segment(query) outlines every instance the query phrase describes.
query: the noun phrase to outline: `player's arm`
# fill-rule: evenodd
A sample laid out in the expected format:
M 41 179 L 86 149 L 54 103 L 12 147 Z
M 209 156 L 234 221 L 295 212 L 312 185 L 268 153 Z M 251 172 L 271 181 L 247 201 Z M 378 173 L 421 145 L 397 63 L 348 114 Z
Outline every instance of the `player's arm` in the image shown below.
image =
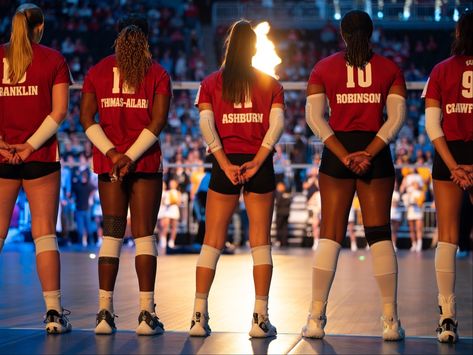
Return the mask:
M 349 165 L 346 159 L 349 153 L 336 137 L 332 129 L 325 118 L 326 95 L 324 86 L 316 84 L 309 84 L 306 93 L 307 98 L 306 109 L 306 121 L 314 134 L 321 139 L 321 140 L 332 153 L 336 155 L 339 160 L 345 165 Z
M 386 100 L 387 119 L 381 127 L 372 142 L 366 147 L 365 151 L 369 154 L 369 159 L 377 155 L 395 137 L 405 121 L 406 109 L 406 87 L 403 85 L 396 85 L 391 87 Z
M 198 104 L 199 114 L 199 123 L 202 135 L 211 152 L 217 161 L 220 167 L 233 184 L 236 185 L 240 183 L 240 167 L 233 165 L 228 158 L 223 149 L 220 138 L 216 129 L 213 108 L 210 103 L 202 103 Z
M 253 176 L 254 176 L 264 162 L 273 151 L 275 144 L 279 141 L 284 129 L 284 105 L 280 103 L 274 103 L 271 107 L 269 118 L 269 127 L 263 139 L 262 144 L 253 160 L 242 165 L 240 170 L 243 178 L 243 182 L 247 182 Z

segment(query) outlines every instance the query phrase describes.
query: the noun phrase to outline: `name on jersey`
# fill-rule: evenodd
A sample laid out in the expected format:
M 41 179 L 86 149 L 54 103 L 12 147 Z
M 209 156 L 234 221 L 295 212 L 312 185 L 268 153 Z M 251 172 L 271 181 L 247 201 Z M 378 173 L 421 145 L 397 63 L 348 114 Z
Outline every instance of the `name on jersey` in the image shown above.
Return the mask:
M 262 123 L 263 121 L 263 114 L 261 113 L 231 113 L 229 114 L 223 114 L 222 121 L 223 124 L 242 123 Z
M 341 104 L 362 103 L 380 103 L 381 101 L 381 94 L 379 93 L 352 93 L 354 94 L 349 93 L 351 94 L 336 94 L 336 98 L 337 104 Z
M 148 99 L 122 98 L 104 98 L 102 99 L 101 100 L 101 107 L 104 108 L 122 107 L 129 108 L 140 108 L 147 109 L 149 104 Z
M 446 112 L 447 114 L 458 113 L 469 113 L 469 114 L 473 112 L 473 104 L 469 103 L 452 103 L 446 105 Z
M 30 86 L 12 86 L 0 87 L 0 97 L 13 96 L 37 96 L 38 94 L 38 86 L 34 85 Z
M 469 66 L 473 65 L 473 60 L 467 60 L 466 63 L 467 66 Z

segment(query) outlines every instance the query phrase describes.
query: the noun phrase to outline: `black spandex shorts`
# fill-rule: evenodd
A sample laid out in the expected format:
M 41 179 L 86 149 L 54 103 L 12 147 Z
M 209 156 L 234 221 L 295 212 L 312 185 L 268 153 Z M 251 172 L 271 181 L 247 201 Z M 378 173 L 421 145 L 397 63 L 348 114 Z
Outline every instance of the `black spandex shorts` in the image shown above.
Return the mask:
M 447 145 L 457 164 L 468 165 L 473 164 L 473 141 L 465 141 L 456 140 L 452 141 L 447 141 Z M 435 152 L 433 161 L 432 174 L 432 178 L 436 180 L 450 181 L 451 173 L 439 154 Z
M 130 180 L 143 179 L 151 180 L 156 179 L 162 178 L 163 174 L 161 172 L 157 173 L 134 172 L 134 173 L 127 174 L 124 179 L 124 181 Z M 103 173 L 98 175 L 98 180 L 102 182 L 112 182 L 108 173 Z
M 324 147 L 319 171 L 330 176 L 341 179 L 361 179 L 366 180 L 389 177 L 394 177 L 395 173 L 389 146 L 385 146 L 371 161 L 371 166 L 367 172 L 361 176 L 356 174 L 346 167 L 343 164 L 328 148 Z M 350 153 L 364 150 L 376 136 L 376 132 L 352 131 L 347 132 L 335 132 L 335 136 Z
M 262 165 L 255 175 L 246 183 L 242 185 L 234 185 L 227 177 L 219 165 L 215 158 L 213 158 L 213 162 L 210 181 L 209 184 L 209 189 L 222 194 L 235 195 L 239 195 L 242 187 L 245 189 L 243 191 L 261 194 L 267 193 L 275 190 L 275 177 L 273 165 L 273 158 L 271 154 Z M 253 154 L 228 154 L 228 158 L 232 164 L 241 166 L 240 165 L 253 159 L 255 155 Z
M 31 180 L 43 177 L 52 173 L 61 170 L 60 162 L 27 162 L 18 165 L 6 164 L 0 164 L 0 178 L 4 179 L 23 180 Z

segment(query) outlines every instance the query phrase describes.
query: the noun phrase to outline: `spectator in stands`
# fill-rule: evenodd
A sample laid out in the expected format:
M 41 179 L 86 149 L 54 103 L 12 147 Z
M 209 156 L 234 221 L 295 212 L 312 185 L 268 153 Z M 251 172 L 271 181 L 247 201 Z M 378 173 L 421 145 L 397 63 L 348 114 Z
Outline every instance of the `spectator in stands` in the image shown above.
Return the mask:
M 90 172 L 88 168 L 81 171 L 77 180 L 72 185 L 72 192 L 74 196 L 76 208 L 75 209 L 75 219 L 78 236 L 81 241 L 83 246 L 94 245 L 94 241 L 92 219 L 92 213 L 91 206 L 92 208 L 93 195 L 97 187 L 93 185 L 90 180 Z
M 311 222 L 313 242 L 312 249 L 316 250 L 319 242 L 320 234 L 320 229 L 321 207 L 320 193 L 318 183 L 318 168 L 313 167 L 308 175 L 308 178 L 305 183 L 304 181 L 303 188 L 306 194 L 307 200 L 307 205 L 312 223 Z
M 394 250 L 397 251 L 397 245 L 398 233 L 402 220 L 402 213 L 400 207 L 400 203 L 401 199 L 399 191 L 399 185 L 396 180 L 395 185 L 393 192 L 391 206 L 390 214 L 391 218 L 392 242 L 393 242 Z
M 164 210 L 162 212 L 160 222 L 160 243 L 162 248 L 167 243 L 170 248 L 174 248 L 177 235 L 177 230 L 180 218 L 181 193 L 178 189 L 178 184 L 176 180 L 172 179 L 169 182 L 169 189 L 163 191 L 162 197 Z M 169 231 L 170 235 L 169 241 L 167 238 Z
M 421 183 L 415 179 L 410 185 L 410 186 L 402 196 L 402 199 L 407 211 L 406 215 L 407 217 L 411 242 L 411 251 L 422 252 L 423 226 L 423 217 L 424 219 L 423 204 L 425 199 L 425 195 Z
M 288 247 L 288 229 L 290 210 L 292 199 L 291 193 L 288 191 L 284 182 L 278 182 L 276 186 L 275 199 L 276 226 L 276 236 L 279 246 L 284 247 Z

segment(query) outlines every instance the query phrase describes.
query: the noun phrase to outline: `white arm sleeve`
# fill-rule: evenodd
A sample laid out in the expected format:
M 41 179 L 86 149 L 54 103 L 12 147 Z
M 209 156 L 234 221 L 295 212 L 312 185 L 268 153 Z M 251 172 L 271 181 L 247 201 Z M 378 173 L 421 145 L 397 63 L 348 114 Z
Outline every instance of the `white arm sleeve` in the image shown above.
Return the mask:
M 56 133 L 59 127 L 58 123 L 49 115 L 48 115 L 32 136 L 26 141 L 29 144 L 36 150 L 40 148 L 44 143 Z
M 262 146 L 271 150 L 272 150 L 274 146 L 279 140 L 283 132 L 284 126 L 284 111 L 282 108 L 278 108 L 274 107 L 276 108 L 271 108 L 269 118 L 269 128 L 265 135 L 263 139 Z
M 324 116 L 325 112 L 326 99 L 326 95 L 323 93 L 308 96 L 306 104 L 306 121 L 312 132 L 324 142 L 328 138 L 334 134 L 333 130 L 332 130 Z
M 390 140 L 394 138 L 403 124 L 405 119 L 406 111 L 406 101 L 404 97 L 396 94 L 389 94 L 387 97 L 386 103 L 387 119 L 378 131 L 377 136 L 381 139 L 387 144 L 389 144 Z
M 128 149 L 125 153 L 132 161 L 136 161 L 151 147 L 158 141 L 158 137 L 152 133 L 148 128 L 144 128 L 136 140 Z
M 209 110 L 203 110 L 199 112 L 200 117 L 199 124 L 204 139 L 209 148 L 212 153 L 219 150 L 223 148 L 219 137 L 215 127 L 215 122 L 214 115 L 213 111 Z
M 444 133 L 441 126 L 441 112 L 442 114 L 441 108 L 437 107 L 427 107 L 425 110 L 425 125 L 426 131 L 431 141 L 435 140 L 437 138 L 444 136 Z
M 87 136 L 97 149 L 105 155 L 111 149 L 116 147 L 113 144 L 108 138 L 103 130 L 99 124 L 96 123 L 89 126 L 85 132 Z

